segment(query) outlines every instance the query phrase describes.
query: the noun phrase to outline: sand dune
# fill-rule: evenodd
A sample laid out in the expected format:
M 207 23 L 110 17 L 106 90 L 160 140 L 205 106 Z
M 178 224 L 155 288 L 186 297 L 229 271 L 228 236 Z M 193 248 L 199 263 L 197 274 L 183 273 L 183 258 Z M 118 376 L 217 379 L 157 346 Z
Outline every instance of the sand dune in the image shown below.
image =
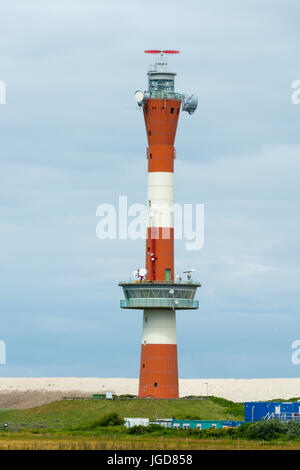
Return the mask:
M 60 399 L 65 396 L 89 396 L 96 393 L 111 391 L 119 395 L 124 394 L 138 394 L 138 379 L 128 378 L 77 378 L 67 377 L 51 378 L 43 377 L 41 378 L 0 378 L 0 408 L 28 408 Z M 288 399 L 294 397 L 300 397 L 300 378 L 273 378 L 268 379 L 180 379 L 180 396 L 197 395 L 212 395 L 229 399 L 236 402 L 258 400 L 262 401 L 277 398 Z

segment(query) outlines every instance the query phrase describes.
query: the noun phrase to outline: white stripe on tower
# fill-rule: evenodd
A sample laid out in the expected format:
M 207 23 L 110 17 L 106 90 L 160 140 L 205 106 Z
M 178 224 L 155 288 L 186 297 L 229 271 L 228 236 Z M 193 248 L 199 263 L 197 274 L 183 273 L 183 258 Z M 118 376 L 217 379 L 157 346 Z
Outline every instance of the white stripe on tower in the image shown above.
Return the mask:
M 174 188 L 174 174 L 171 172 L 148 172 L 148 222 L 147 226 L 149 227 L 174 228 L 173 200 Z
M 143 326 L 142 344 L 177 344 L 176 337 L 176 315 L 174 310 L 162 309 L 150 309 L 144 311 Z

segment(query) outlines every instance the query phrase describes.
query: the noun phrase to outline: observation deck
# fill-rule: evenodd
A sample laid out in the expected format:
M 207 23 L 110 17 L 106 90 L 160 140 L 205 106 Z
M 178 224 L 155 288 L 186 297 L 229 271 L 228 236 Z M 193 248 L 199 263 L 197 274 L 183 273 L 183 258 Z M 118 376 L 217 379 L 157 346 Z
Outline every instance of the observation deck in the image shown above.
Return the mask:
M 199 309 L 199 301 L 194 300 L 197 288 L 202 286 L 200 283 L 191 282 L 157 281 L 145 281 L 127 282 L 120 282 L 119 284 L 123 289 L 125 300 L 121 300 L 120 303 L 121 308 L 132 309 L 152 309 L 163 308 L 177 310 Z

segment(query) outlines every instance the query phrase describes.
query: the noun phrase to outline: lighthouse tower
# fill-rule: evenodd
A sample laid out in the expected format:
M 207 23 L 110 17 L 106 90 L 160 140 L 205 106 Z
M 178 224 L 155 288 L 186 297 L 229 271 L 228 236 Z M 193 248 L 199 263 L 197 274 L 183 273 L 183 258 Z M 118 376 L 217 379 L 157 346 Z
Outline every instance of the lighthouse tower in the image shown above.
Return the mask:
M 139 398 L 153 397 L 158 398 L 179 398 L 176 328 L 176 310 L 198 309 L 198 301 L 194 300 L 197 288 L 201 285 L 192 281 L 192 270 L 186 271 L 186 277 L 183 281 L 180 275 L 174 276 L 174 215 L 173 211 L 174 163 L 176 156 L 174 144 L 178 120 L 181 109 L 192 115 L 197 106 L 197 99 L 194 95 L 186 96 L 175 92 L 174 85 L 175 74 L 167 69 L 166 54 L 175 54 L 180 51 L 168 50 L 149 50 L 145 53 L 156 54 L 156 63 L 148 69 L 148 88 L 145 92 L 138 90 L 135 94 L 136 103 L 143 109 L 148 145 L 147 151 L 148 173 L 148 188 L 147 201 L 148 213 L 145 269 L 136 271 L 136 281 L 119 283 L 123 288 L 125 300 L 121 300 L 121 308 L 143 310 L 143 329 L 141 351 L 139 390 Z

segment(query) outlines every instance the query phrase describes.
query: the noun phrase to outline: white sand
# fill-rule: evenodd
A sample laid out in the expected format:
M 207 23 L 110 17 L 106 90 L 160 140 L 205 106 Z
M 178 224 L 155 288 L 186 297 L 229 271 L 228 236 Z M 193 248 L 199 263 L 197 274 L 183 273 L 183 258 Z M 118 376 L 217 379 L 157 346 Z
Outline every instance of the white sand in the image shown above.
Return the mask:
M 267 400 L 277 398 L 281 398 L 288 399 L 294 397 L 300 397 L 300 378 L 277 378 L 275 379 L 180 379 L 180 396 L 195 395 L 212 395 L 225 398 L 234 401 L 244 401 Z M 76 396 L 111 391 L 119 395 L 124 394 L 132 394 L 136 395 L 138 392 L 138 379 L 126 378 L 64 378 L 0 378 L 0 394 L 6 395 L 11 393 L 26 392 L 58 392 L 67 396 Z

